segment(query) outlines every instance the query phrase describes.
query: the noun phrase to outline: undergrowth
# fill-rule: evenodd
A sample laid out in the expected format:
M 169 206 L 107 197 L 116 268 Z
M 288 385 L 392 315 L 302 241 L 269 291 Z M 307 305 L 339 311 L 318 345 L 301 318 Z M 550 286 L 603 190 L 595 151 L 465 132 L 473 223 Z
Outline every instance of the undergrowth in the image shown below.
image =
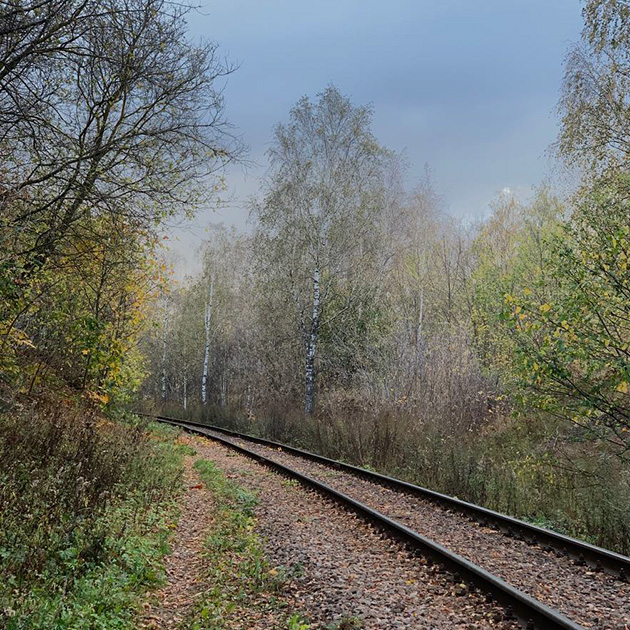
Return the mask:
M 163 579 L 161 559 L 168 550 L 167 539 L 176 515 L 176 499 L 181 488 L 182 458 L 172 447 L 172 436 L 162 426 L 153 433 L 137 421 L 111 421 L 64 404 L 55 407 L 2 414 L 0 420 L 0 627 L 10 630 L 125 630 L 134 628 L 139 599 L 148 587 L 158 584 Z

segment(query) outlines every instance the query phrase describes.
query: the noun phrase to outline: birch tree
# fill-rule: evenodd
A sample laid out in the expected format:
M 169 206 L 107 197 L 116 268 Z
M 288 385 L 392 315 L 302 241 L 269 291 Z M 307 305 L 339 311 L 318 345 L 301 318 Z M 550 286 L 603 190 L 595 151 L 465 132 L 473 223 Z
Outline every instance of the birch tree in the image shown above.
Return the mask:
M 167 369 L 168 347 L 168 327 L 169 323 L 168 302 L 168 298 L 164 297 L 164 310 L 162 338 L 162 361 L 161 384 L 161 393 L 163 402 L 167 400 Z
M 256 246 L 262 277 L 267 279 L 262 291 L 275 292 L 286 307 L 291 308 L 301 347 L 304 400 L 304 411 L 308 414 L 314 412 L 318 370 L 318 349 L 322 327 L 331 326 L 359 300 L 359 282 L 353 283 L 373 258 L 377 243 L 378 226 L 383 205 L 383 168 L 388 154 L 377 142 L 370 129 L 372 113 L 370 107 L 356 106 L 333 86 L 328 86 L 313 103 L 308 97 L 302 97 L 291 111 L 289 123 L 277 125 L 269 154 L 271 170 L 263 201 L 254 207 L 254 214 L 259 223 Z M 342 304 L 326 319 L 326 314 L 333 292 L 344 284 Z
M 197 374 L 201 404 L 206 407 L 212 403 L 218 403 L 223 407 L 227 406 L 230 387 L 230 376 L 233 365 L 241 351 L 238 347 L 239 343 L 245 343 L 245 334 L 240 328 L 241 322 L 245 321 L 247 309 L 240 296 L 241 288 L 246 281 L 249 256 L 249 239 L 237 236 L 234 230 L 229 231 L 222 227 L 217 227 L 203 248 L 203 270 L 201 275 L 190 288 L 186 308 L 194 314 L 195 322 L 203 320 L 203 329 L 199 328 L 195 323 L 189 322 L 188 327 L 192 334 L 186 335 L 190 344 L 189 361 L 193 366 L 190 371 Z
M 215 272 L 211 270 L 207 301 L 205 307 L 205 313 L 204 326 L 205 336 L 204 359 L 202 375 L 201 390 L 202 403 L 205 407 L 207 403 L 207 387 L 210 353 L 212 315 Z
M 560 155 L 568 162 L 583 168 L 586 175 L 593 176 L 609 169 L 621 168 L 627 171 L 630 164 L 630 70 L 630 7 L 627 2 L 619 0 L 587 0 L 582 11 L 585 20 L 581 40 L 570 52 L 567 58 L 561 99 L 558 106 L 562 117 L 562 125 L 557 145 Z

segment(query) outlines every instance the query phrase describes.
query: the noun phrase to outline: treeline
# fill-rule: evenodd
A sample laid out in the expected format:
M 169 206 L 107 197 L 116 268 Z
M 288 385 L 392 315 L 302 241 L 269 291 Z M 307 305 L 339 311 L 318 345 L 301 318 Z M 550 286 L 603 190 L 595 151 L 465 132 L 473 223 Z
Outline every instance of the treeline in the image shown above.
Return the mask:
M 167 216 L 192 211 L 216 192 L 215 170 L 238 155 L 239 145 L 231 138 L 224 118 L 221 77 L 229 71 L 214 45 L 188 40 L 186 3 L 163 0 L 0 0 L 0 523 L 0 627 L 10 630 L 64 628 L 137 628 L 138 612 L 148 590 L 162 582 L 163 564 L 182 486 L 183 461 L 171 438 L 120 412 L 120 402 L 130 399 L 148 368 L 137 343 L 147 324 L 147 308 L 164 284 L 164 272 L 157 261 L 160 228 Z
M 163 294 L 154 311 L 160 325 L 144 342 L 153 370 L 144 387 L 145 397 L 174 412 L 193 414 L 304 444 L 336 456 L 396 472 L 443 490 L 533 519 L 627 552 L 630 547 L 628 452 L 630 447 L 630 378 L 629 171 L 630 20 L 621 4 L 596 0 L 585 4 L 583 41 L 568 55 L 561 103 L 562 125 L 556 153 L 581 181 L 575 192 L 561 198 L 546 184 L 524 203 L 506 191 L 496 198 L 489 219 L 472 225 L 448 217 L 427 173 L 413 192 L 404 191 L 401 159 L 381 145 L 371 131 L 371 109 L 356 105 L 331 85 L 314 99 L 302 98 L 290 112 L 288 123 L 277 125 L 269 152 L 270 168 L 261 197 L 252 204 L 253 235 L 218 229 L 204 247 L 202 274 Z
M 265 196 L 251 208 L 256 230 L 249 236 L 219 228 L 203 248 L 203 273 L 162 297 L 156 311 L 162 325 L 147 343 L 154 368 L 146 387 L 150 397 L 189 406 L 216 406 L 241 415 L 261 416 L 277 406 L 333 417 L 353 410 L 386 408 L 414 415 L 420 423 L 442 432 L 467 431 L 482 426 L 493 415 L 515 407 L 544 409 L 572 421 L 584 432 L 605 440 L 622 456 L 630 443 L 626 413 L 628 388 L 626 311 L 628 226 L 623 175 L 610 173 L 586 186 L 567 206 L 545 185 L 525 204 L 506 191 L 493 202 L 489 219 L 472 226 L 447 217 L 427 173 L 413 194 L 404 192 L 398 158 L 380 146 L 370 132 L 370 110 L 355 106 L 331 86 L 314 103 L 303 98 L 291 112 L 289 125 L 278 125 L 270 153 L 272 166 Z
M 19 395 L 67 386 L 105 401 L 136 388 L 144 373 L 136 344 L 147 304 L 162 281 L 160 268 L 155 261 L 158 228 L 169 215 L 192 211 L 215 191 L 214 172 L 239 152 L 224 121 L 220 78 L 230 71 L 218 54 L 215 44 L 189 42 L 185 18 L 191 9 L 184 4 L 160 0 L 13 0 L 0 3 L 0 295 L 0 398 L 10 407 Z
M 512 307 L 506 296 L 536 283 L 540 257 L 552 246 L 546 241 L 561 228 L 565 208 L 546 186 L 539 190 L 530 204 L 522 204 L 508 191 L 496 198 L 491 218 L 477 225 L 467 225 L 448 216 L 427 172 L 412 194 L 404 191 L 398 158 L 378 145 L 369 129 L 370 111 L 354 105 L 331 86 L 312 103 L 304 98 L 291 113 L 291 124 L 277 127 L 272 153 L 273 170 L 265 197 L 251 207 L 256 230 L 249 236 L 218 227 L 203 247 L 203 272 L 164 294 L 155 305 L 156 327 L 145 343 L 153 368 L 144 389 L 148 398 L 177 404 L 184 409 L 203 407 L 224 409 L 227 414 L 261 417 L 280 407 L 304 415 L 333 417 L 385 409 L 414 415 L 421 424 L 443 432 L 469 431 L 502 409 L 506 373 L 515 374 L 514 357 L 516 346 L 509 317 Z M 354 130 L 344 137 L 327 130 Z M 351 119 L 361 118 L 360 135 Z M 279 155 L 285 146 L 296 153 Z

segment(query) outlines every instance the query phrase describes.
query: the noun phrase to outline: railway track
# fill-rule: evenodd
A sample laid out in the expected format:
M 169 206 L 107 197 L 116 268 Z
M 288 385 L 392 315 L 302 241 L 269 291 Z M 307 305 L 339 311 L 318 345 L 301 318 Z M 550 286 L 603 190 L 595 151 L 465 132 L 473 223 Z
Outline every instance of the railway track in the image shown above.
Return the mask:
M 342 504 L 369 521 L 386 535 L 396 538 L 411 551 L 422 555 L 503 605 L 508 616 L 513 616 L 524 628 L 557 629 L 602 628 L 618 630 L 630 629 L 630 585 L 625 581 L 630 573 L 630 558 L 585 543 L 501 514 L 412 484 L 285 445 L 221 428 L 160 416 L 149 416 L 211 438 L 285 475 L 293 478 Z M 476 550 L 471 559 L 469 550 L 472 546 Z M 527 578 L 533 572 L 534 580 Z

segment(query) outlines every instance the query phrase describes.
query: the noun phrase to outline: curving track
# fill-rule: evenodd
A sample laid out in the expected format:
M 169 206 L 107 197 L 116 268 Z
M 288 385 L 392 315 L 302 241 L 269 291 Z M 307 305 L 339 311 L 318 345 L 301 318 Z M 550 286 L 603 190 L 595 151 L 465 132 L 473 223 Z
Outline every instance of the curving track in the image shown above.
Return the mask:
M 150 416 L 216 440 L 276 470 L 318 490 L 368 519 L 380 529 L 403 542 L 408 548 L 429 558 L 497 600 L 526 628 L 561 628 L 575 630 L 579 628 L 630 629 L 630 585 L 626 583 L 626 575 L 630 575 L 630 558 L 534 526 L 512 518 L 420 487 L 284 445 L 215 427 L 158 416 Z

